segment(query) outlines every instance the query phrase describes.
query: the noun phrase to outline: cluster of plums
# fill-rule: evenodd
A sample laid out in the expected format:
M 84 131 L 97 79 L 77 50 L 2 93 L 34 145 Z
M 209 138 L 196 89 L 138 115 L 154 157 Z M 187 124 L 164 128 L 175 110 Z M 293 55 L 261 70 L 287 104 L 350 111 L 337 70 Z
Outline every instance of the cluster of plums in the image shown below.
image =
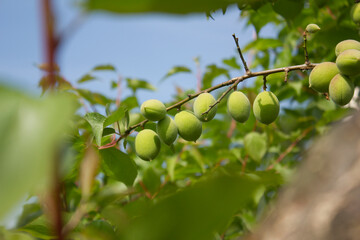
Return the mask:
M 195 100 L 193 106 L 193 112 L 186 110 L 181 111 L 175 115 L 174 120 L 166 114 L 167 111 L 165 106 L 161 101 L 153 99 L 145 101 L 141 106 L 141 114 L 147 119 L 151 121 L 157 121 L 156 128 L 156 132 L 149 129 L 145 129 L 139 132 L 135 139 L 135 149 L 136 153 L 141 159 L 149 161 L 155 158 L 159 153 L 162 141 L 167 145 L 171 146 L 179 134 L 185 141 L 195 141 L 202 135 L 202 122 L 207 122 L 211 120 L 215 117 L 217 109 L 216 104 L 207 114 L 203 114 L 217 101 L 210 93 L 201 93 Z M 280 108 L 278 99 L 272 92 L 264 91 L 257 95 L 253 104 L 253 111 L 257 120 L 265 124 L 270 124 L 277 118 Z M 227 109 L 232 118 L 238 122 L 244 123 L 249 118 L 251 106 L 249 101 L 246 95 L 239 91 L 235 91 L 230 94 L 227 103 Z
M 337 104 L 341 106 L 348 104 L 354 95 L 354 78 L 360 74 L 360 42 L 353 40 L 345 40 L 338 43 L 335 48 L 336 62 L 324 62 L 317 65 L 311 72 L 309 78 L 309 83 L 311 88 L 321 93 L 328 93 L 331 99 Z

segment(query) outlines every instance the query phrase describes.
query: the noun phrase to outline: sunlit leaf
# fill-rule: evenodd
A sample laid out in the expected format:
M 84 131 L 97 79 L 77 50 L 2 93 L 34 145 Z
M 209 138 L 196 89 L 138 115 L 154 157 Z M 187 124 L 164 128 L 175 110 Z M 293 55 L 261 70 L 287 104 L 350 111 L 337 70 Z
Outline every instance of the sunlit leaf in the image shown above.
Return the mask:
M 241 69 L 241 67 L 237 62 L 235 57 L 230 57 L 232 58 L 224 59 L 222 61 L 223 63 L 228 66 L 235 69 Z
M 84 117 L 84 119 L 88 121 L 92 128 L 93 133 L 95 138 L 95 141 L 98 146 L 101 146 L 101 140 L 103 132 L 104 124 L 107 118 L 104 116 L 98 113 L 94 112 L 95 113 L 87 113 Z
M 113 65 L 107 64 L 103 65 L 98 65 L 93 68 L 92 71 L 101 71 L 105 70 L 112 71 L 116 71 L 116 69 Z
M 168 71 L 168 73 L 163 77 L 161 81 L 165 80 L 165 79 L 178 73 L 191 73 L 191 70 L 188 68 L 184 66 L 176 66 L 174 67 Z
M 121 120 L 125 115 L 126 110 L 127 111 L 126 107 L 120 106 L 117 109 L 109 115 L 104 122 L 104 126 L 108 126 L 116 122 Z
M 81 83 L 86 82 L 97 79 L 96 77 L 90 74 L 87 74 L 83 76 L 76 82 Z
M 127 87 L 131 89 L 132 89 L 133 92 L 135 92 L 139 89 L 144 89 L 153 91 L 157 89 L 152 85 L 146 81 L 144 80 L 129 78 L 126 79 L 127 83 Z
M 104 162 L 104 167 L 106 172 L 113 178 L 124 183 L 128 186 L 132 185 L 137 175 L 137 171 L 136 166 L 133 160 L 126 154 L 115 148 L 108 148 L 100 150 L 100 154 Z

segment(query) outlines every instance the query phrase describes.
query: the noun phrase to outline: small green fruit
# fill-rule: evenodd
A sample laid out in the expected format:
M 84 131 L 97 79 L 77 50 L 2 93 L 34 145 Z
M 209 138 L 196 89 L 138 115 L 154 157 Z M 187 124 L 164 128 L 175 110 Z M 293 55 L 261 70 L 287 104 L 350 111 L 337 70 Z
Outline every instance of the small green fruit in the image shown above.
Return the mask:
M 319 31 L 320 29 L 320 27 L 318 25 L 314 24 L 308 24 L 306 28 L 306 31 L 310 33 L 315 33 Z
M 178 134 L 178 130 L 176 125 L 174 121 L 171 117 L 167 116 L 165 116 L 162 120 L 158 121 L 157 126 L 157 132 L 160 138 L 165 144 L 170 145 L 176 140 Z
M 143 116 L 149 120 L 154 121 L 158 121 L 164 118 L 166 114 L 166 108 L 164 104 L 160 101 L 155 99 L 151 99 L 144 102 L 141 106 L 141 112 Z
M 342 106 L 348 104 L 351 100 L 354 94 L 354 85 L 351 79 L 348 77 L 341 74 L 337 74 L 331 81 L 329 87 L 329 94 L 331 99 L 337 104 Z
M 213 119 L 216 114 L 217 110 L 217 106 L 214 106 L 207 115 L 203 114 L 205 115 L 201 114 L 205 112 L 210 108 L 208 107 L 216 102 L 216 101 L 214 97 L 211 94 L 207 93 L 202 93 L 196 98 L 194 102 L 193 109 L 195 115 L 199 120 L 203 122 L 207 122 Z
M 202 130 L 202 124 L 201 122 L 192 112 L 188 111 L 181 111 L 175 115 L 175 123 L 178 129 L 179 135 L 184 139 L 188 141 L 195 141 L 201 136 Z
M 232 118 L 241 123 L 247 121 L 250 115 L 250 107 L 251 109 L 250 103 L 246 95 L 243 93 L 239 91 L 235 91 L 230 94 L 230 95 L 227 102 L 227 108 L 229 113 L 232 117 Z
M 309 78 L 309 87 L 321 93 L 325 93 L 328 92 L 329 86 L 331 80 L 335 75 L 339 73 L 339 71 L 335 63 L 331 62 L 325 62 L 318 64 L 311 72 Z
M 153 131 L 149 129 L 144 129 L 138 133 L 135 139 L 135 149 L 137 156 L 138 156 L 142 159 L 148 161 L 155 159 L 159 152 L 161 147 L 161 143 L 158 135 Z
M 279 102 L 276 96 L 272 92 L 268 91 L 264 91 L 257 95 L 257 96 L 254 101 L 253 106 L 253 111 L 255 116 L 258 121 L 265 124 L 269 124 L 273 122 L 277 117 L 279 113 L 280 107 Z
M 355 24 L 360 24 L 360 3 L 356 3 L 358 4 L 354 4 L 354 6 L 352 7 L 350 15 L 351 15 L 352 19 Z
M 360 50 L 350 49 L 344 51 L 340 54 L 339 55 L 336 60 L 336 64 L 338 68 L 343 75 L 352 76 L 358 75 L 360 72 Z
M 360 50 L 360 42 L 356 41 L 357 40 L 347 39 L 349 40 L 345 40 L 338 43 L 335 48 L 335 52 L 336 56 L 337 56 L 344 51 L 347 50 L 351 49 Z

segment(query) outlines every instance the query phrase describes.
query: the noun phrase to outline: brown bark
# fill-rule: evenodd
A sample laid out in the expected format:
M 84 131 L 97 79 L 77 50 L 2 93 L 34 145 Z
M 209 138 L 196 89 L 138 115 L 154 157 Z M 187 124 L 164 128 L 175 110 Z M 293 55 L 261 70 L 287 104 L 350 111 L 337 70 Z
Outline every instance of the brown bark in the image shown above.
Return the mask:
M 260 224 L 253 234 L 247 237 L 246 240 L 308 240 L 312 239 L 323 240 L 351 240 L 360 239 L 360 115 L 353 115 L 351 119 L 335 127 L 328 135 L 317 140 L 299 169 L 291 184 L 280 193 L 277 201 L 268 215 Z

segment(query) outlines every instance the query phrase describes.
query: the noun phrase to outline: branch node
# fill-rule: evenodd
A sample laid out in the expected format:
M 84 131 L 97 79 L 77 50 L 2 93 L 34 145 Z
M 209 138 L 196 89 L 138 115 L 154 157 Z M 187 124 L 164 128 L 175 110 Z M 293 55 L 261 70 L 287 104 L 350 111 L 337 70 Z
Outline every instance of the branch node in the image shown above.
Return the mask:
M 286 67 L 285 70 L 285 75 L 284 82 L 287 83 L 288 79 L 289 68 Z
M 267 87 L 266 85 L 267 81 L 266 79 L 267 75 L 263 75 L 263 90 L 266 91 Z

